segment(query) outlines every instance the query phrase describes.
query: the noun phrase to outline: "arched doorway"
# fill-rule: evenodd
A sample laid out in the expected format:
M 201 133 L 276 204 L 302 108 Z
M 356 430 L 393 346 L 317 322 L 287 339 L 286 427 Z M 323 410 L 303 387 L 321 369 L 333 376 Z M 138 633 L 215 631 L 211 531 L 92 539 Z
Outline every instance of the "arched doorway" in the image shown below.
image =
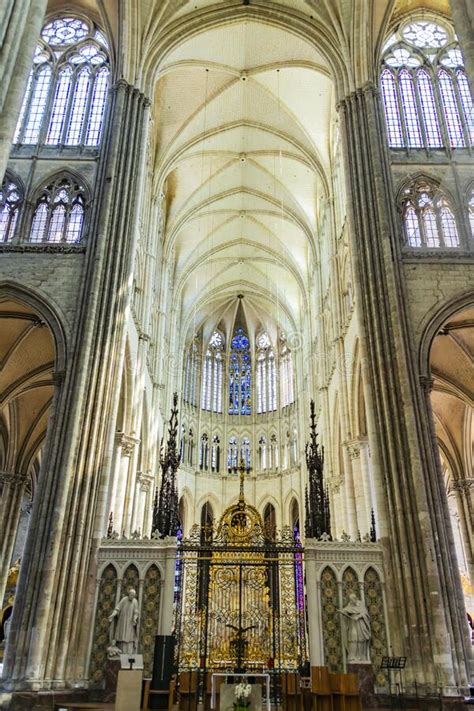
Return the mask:
M 2 365 L 0 376 L 0 586 L 2 623 L 10 616 L 14 602 L 16 586 L 30 521 L 32 507 L 41 473 L 41 464 L 55 389 L 55 373 L 58 369 L 57 333 L 47 324 L 42 307 L 36 307 L 33 299 L 11 288 L 0 290 L 0 361 Z M 2 624 L 2 633 L 0 641 L 0 656 L 3 652 L 6 630 Z
M 474 302 L 448 316 L 437 331 L 430 348 L 429 363 L 432 379 L 431 402 L 446 492 L 456 554 L 467 612 L 473 617 L 474 613 L 474 532 L 472 523 L 474 519 L 473 493 L 474 447 Z

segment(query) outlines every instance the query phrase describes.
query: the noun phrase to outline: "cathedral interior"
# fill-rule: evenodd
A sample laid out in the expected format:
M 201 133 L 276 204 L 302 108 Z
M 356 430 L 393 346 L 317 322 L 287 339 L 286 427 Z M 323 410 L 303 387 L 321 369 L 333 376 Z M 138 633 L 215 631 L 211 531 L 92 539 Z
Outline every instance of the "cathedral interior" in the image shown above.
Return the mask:
M 459 708 L 474 695 L 474 138 L 474 3 L 464 0 L 21 0 L 0 6 L 0 665 L 0 705 L 13 709 L 71 709 L 81 702 L 105 709 L 118 652 L 141 654 L 150 694 L 174 687 L 166 703 L 183 710 L 216 708 L 209 681 L 214 674 L 251 674 L 268 678 L 267 708 L 308 708 L 304 680 L 323 711 L 337 707 L 322 678 L 337 686 L 354 675 L 366 690 L 358 698 L 363 708 L 387 708 L 404 693 L 413 708 Z

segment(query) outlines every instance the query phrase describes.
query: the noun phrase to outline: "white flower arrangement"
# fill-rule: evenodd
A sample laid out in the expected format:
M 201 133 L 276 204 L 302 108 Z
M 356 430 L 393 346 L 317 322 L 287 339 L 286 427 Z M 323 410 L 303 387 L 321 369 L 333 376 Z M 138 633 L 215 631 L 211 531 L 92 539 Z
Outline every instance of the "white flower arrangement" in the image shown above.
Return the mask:
M 243 706 L 247 706 L 249 697 L 250 697 L 252 688 L 250 684 L 244 682 L 240 682 L 240 683 L 236 685 L 234 689 L 234 693 L 238 703 Z

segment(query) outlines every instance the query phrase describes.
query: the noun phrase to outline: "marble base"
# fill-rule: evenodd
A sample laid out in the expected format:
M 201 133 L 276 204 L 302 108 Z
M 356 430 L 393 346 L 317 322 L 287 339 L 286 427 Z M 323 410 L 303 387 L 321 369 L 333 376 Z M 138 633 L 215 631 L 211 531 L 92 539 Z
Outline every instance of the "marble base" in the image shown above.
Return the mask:
M 106 665 L 104 679 L 105 677 L 105 686 L 103 696 L 104 703 L 114 703 L 116 698 L 116 693 L 118 680 L 118 676 L 121 666 L 119 659 L 108 659 Z
M 371 663 L 348 663 L 346 672 L 356 674 L 358 678 L 358 684 L 361 700 L 362 708 L 374 708 L 378 706 L 378 703 L 375 694 L 375 674 Z

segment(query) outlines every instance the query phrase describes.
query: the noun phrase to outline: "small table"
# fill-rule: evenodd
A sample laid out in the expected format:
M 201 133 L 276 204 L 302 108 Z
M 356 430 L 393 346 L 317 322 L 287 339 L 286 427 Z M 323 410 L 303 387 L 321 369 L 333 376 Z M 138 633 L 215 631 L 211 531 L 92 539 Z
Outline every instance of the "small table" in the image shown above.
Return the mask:
M 216 709 L 216 677 L 233 677 L 238 679 L 247 678 L 255 678 L 259 677 L 265 679 L 266 695 L 266 707 L 267 711 L 271 711 L 270 696 L 270 675 L 267 673 L 237 673 L 227 672 L 223 673 L 212 673 L 211 678 L 211 708 Z M 238 680 L 234 683 L 237 684 Z

